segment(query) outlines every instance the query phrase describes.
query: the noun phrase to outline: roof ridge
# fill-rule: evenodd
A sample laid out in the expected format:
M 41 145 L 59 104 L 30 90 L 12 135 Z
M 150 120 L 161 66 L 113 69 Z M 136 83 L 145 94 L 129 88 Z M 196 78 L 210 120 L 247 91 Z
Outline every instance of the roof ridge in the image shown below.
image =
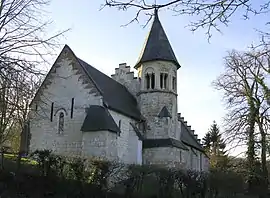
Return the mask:
M 93 81 L 96 86 L 101 90 L 101 94 L 103 97 L 103 102 L 108 105 L 106 107 L 117 112 L 137 120 L 142 120 L 142 116 L 138 106 L 138 103 L 136 99 L 125 86 L 103 73 L 96 68 L 81 59 L 77 57 L 77 59 L 82 67 L 85 69 L 88 75 Z M 121 94 L 118 97 L 117 93 Z M 115 93 L 116 90 L 116 95 Z
M 80 58 L 76 56 L 76 57 L 79 61 L 78 62 L 82 61 L 83 62 L 97 71 L 105 77 L 112 80 L 116 83 L 122 87 L 133 96 L 125 86 L 112 78 L 100 71 L 96 68 Z M 96 85 L 97 84 L 94 79 L 92 79 L 91 75 L 90 77 L 91 73 L 90 75 L 89 72 L 86 71 L 86 72 Z M 85 71 L 85 67 L 81 65 L 81 62 L 80 64 L 84 69 Z M 135 97 L 133 97 L 136 102 L 137 104 L 137 99 L 136 101 Z M 101 92 L 103 91 L 101 90 L 100 90 Z M 97 86 L 98 88 L 98 85 Z
M 89 73 L 90 72 L 87 72 L 85 67 L 82 65 L 80 61 L 82 61 L 86 63 L 86 62 L 79 58 L 74 54 L 74 55 L 76 58 L 78 62 L 85 72 L 86 74 L 94 84 L 98 90 L 101 94 L 103 96 L 104 93 L 103 92 L 92 77 L 91 76 Z

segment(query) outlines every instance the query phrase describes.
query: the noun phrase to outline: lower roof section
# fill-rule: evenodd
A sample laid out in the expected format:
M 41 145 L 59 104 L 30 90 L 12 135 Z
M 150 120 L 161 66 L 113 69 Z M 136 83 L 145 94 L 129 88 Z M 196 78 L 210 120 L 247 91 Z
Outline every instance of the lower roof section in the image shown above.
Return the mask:
M 91 105 L 87 110 L 87 114 L 83 123 L 82 128 L 81 126 L 81 131 L 84 132 L 100 131 L 107 130 L 116 133 L 120 133 L 120 130 L 116 123 L 115 124 L 114 120 L 107 109 L 101 106 L 95 105 Z
M 165 138 L 167 139 L 144 139 L 143 142 L 143 148 L 146 149 L 150 148 L 165 147 L 174 147 L 179 148 L 184 150 L 188 150 L 188 148 L 179 140 L 174 139 L 170 138 Z

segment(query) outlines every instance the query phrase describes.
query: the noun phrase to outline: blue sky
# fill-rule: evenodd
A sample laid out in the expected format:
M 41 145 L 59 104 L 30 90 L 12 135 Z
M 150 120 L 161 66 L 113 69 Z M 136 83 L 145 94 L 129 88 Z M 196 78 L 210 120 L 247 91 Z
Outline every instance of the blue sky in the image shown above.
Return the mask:
M 182 67 L 178 71 L 178 109 L 196 132 L 201 137 L 206 133 L 213 120 L 216 120 L 218 124 L 222 124 L 222 117 L 226 114 L 221 99 L 221 94 L 216 91 L 211 87 L 211 82 L 223 71 L 223 58 L 228 50 L 234 49 L 245 50 L 250 44 L 258 42 L 258 34 L 254 28 L 263 29 L 266 18 L 257 16 L 248 21 L 241 20 L 241 15 L 234 17 L 233 22 L 227 27 L 221 26 L 222 34 L 214 32 L 213 36 L 209 43 L 205 34 L 205 30 L 199 30 L 193 33 L 186 27 L 192 18 L 184 16 L 175 16 L 167 10 L 160 10 L 159 17 L 176 55 Z M 143 16 L 140 19 L 140 23 L 134 23 L 126 27 L 119 27 L 125 24 L 134 17 L 135 11 L 121 12 L 109 7 L 99 12 L 100 5 L 104 0 L 94 1 L 84 0 L 76 1 L 68 0 L 64 1 L 58 0 L 54 0 L 49 8 L 49 14 L 54 23 L 51 31 L 72 28 L 61 41 L 64 44 L 68 44 L 76 55 L 106 74 L 111 76 L 118 64 L 124 62 L 133 67 L 138 57 L 151 24 L 144 28 L 142 26 L 147 18 Z

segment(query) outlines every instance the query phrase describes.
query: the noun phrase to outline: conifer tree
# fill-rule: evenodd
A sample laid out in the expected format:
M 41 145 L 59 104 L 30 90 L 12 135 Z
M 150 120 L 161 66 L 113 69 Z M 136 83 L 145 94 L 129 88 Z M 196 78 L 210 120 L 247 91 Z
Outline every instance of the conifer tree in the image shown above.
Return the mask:
M 210 158 L 210 162 L 211 166 L 217 168 L 219 167 L 223 167 L 227 165 L 227 157 L 225 149 L 226 147 L 225 141 L 222 139 L 220 131 L 218 126 L 216 122 L 214 120 L 212 125 L 211 125 L 209 130 L 205 135 L 203 139 L 203 146 Z

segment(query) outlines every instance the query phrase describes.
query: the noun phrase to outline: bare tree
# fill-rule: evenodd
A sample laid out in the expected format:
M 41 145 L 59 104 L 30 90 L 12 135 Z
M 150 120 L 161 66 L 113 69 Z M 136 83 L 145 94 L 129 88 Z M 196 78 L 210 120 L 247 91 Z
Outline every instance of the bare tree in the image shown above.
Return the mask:
M 237 140 L 240 142 L 247 141 L 248 149 L 247 155 L 248 155 L 249 166 L 254 168 L 255 156 L 255 139 L 254 135 L 255 125 L 255 114 L 254 116 L 255 109 L 254 104 L 249 99 L 253 92 L 255 81 L 251 82 L 247 81 L 247 77 L 246 69 L 248 61 L 243 58 L 239 53 L 235 52 L 231 52 L 225 59 L 225 71 L 214 83 L 215 88 L 223 91 L 225 100 L 227 104 L 228 113 L 226 119 L 226 127 L 225 134 L 227 141 L 231 142 Z M 254 170 L 250 170 L 251 174 Z
M 0 94 L 0 144 L 4 144 L 8 141 L 10 141 L 20 135 L 21 132 L 27 119 L 27 116 L 29 111 L 28 107 L 31 99 L 34 95 L 37 88 L 37 82 L 34 78 L 36 77 L 32 74 L 32 80 L 29 73 L 25 71 L 23 71 L 19 73 L 18 72 L 10 73 L 5 77 L 7 78 L 0 79 L 0 87 L 1 85 Z
M 267 128 L 269 116 L 269 106 L 266 101 L 267 96 L 259 79 L 264 79 L 268 74 L 262 66 L 263 62 L 258 62 L 258 59 L 255 60 L 256 52 L 252 52 L 244 53 L 233 51 L 225 58 L 226 71 L 213 83 L 216 89 L 223 91 L 227 107 L 228 113 L 225 122 L 226 131 L 225 134 L 227 141 L 237 143 L 242 142 L 246 142 L 247 148 L 247 156 L 249 171 L 249 177 L 250 185 L 253 179 L 255 170 L 254 170 L 256 158 L 256 143 L 261 149 L 261 154 L 262 170 L 263 174 L 267 175 L 266 162 L 266 137 L 268 130 Z M 268 177 L 266 176 L 264 181 L 268 181 Z
M 6 73 L 25 71 L 35 74 L 41 74 L 41 67 L 37 67 L 47 62 L 49 57 L 53 54 L 55 47 L 59 47 L 58 39 L 65 31 L 50 35 L 47 29 L 52 21 L 44 21 L 45 15 L 44 17 L 45 11 L 43 10 L 50 2 L 46 0 L 2 0 L 0 3 L 0 72 L 1 78 L 7 78 Z
M 45 8 L 49 5 L 50 1 L 48 0 L 1 0 L 0 3 L 0 145 L 4 142 L 11 136 L 15 128 L 22 128 L 27 117 L 29 101 L 32 99 L 36 86 L 44 73 L 44 66 L 50 62 L 50 60 L 54 54 L 56 48 L 60 47 L 59 41 L 59 37 L 63 35 L 67 30 L 52 33 L 48 31 L 51 23 L 46 14 Z
M 252 60 L 254 64 L 258 69 L 256 74 L 252 69 L 248 68 L 249 72 L 253 75 L 254 79 L 257 83 L 256 84 L 256 91 L 253 97 L 255 103 L 258 110 L 258 114 L 256 118 L 257 127 L 260 134 L 261 159 L 262 166 L 262 170 L 264 190 L 267 191 L 268 183 L 267 157 L 267 144 L 269 132 L 269 108 L 270 110 L 269 103 L 269 89 L 265 79 L 269 77 L 269 70 L 270 66 L 269 57 L 269 53 L 264 53 L 267 51 L 260 52 L 262 51 L 252 51 L 245 54 L 247 56 Z M 264 73 L 258 71 L 260 70 Z
M 214 29 L 220 32 L 219 26 L 222 24 L 226 26 L 230 23 L 230 19 L 235 15 L 240 15 L 242 18 L 247 19 L 252 15 L 267 14 L 269 11 L 270 0 L 258 2 L 257 0 L 212 0 L 208 1 L 202 0 L 168 0 L 162 1 L 154 0 L 150 1 L 144 0 L 105 0 L 104 5 L 103 3 L 102 8 L 107 7 L 114 7 L 120 10 L 125 11 L 131 8 L 136 9 L 136 14 L 130 22 L 138 21 L 139 16 L 143 13 L 150 16 L 149 20 L 151 19 L 154 9 L 161 9 L 166 8 L 172 11 L 176 15 L 184 15 L 195 16 L 195 20 L 190 25 L 192 30 L 194 31 L 201 27 L 207 27 L 206 35 L 211 38 L 211 30 Z

